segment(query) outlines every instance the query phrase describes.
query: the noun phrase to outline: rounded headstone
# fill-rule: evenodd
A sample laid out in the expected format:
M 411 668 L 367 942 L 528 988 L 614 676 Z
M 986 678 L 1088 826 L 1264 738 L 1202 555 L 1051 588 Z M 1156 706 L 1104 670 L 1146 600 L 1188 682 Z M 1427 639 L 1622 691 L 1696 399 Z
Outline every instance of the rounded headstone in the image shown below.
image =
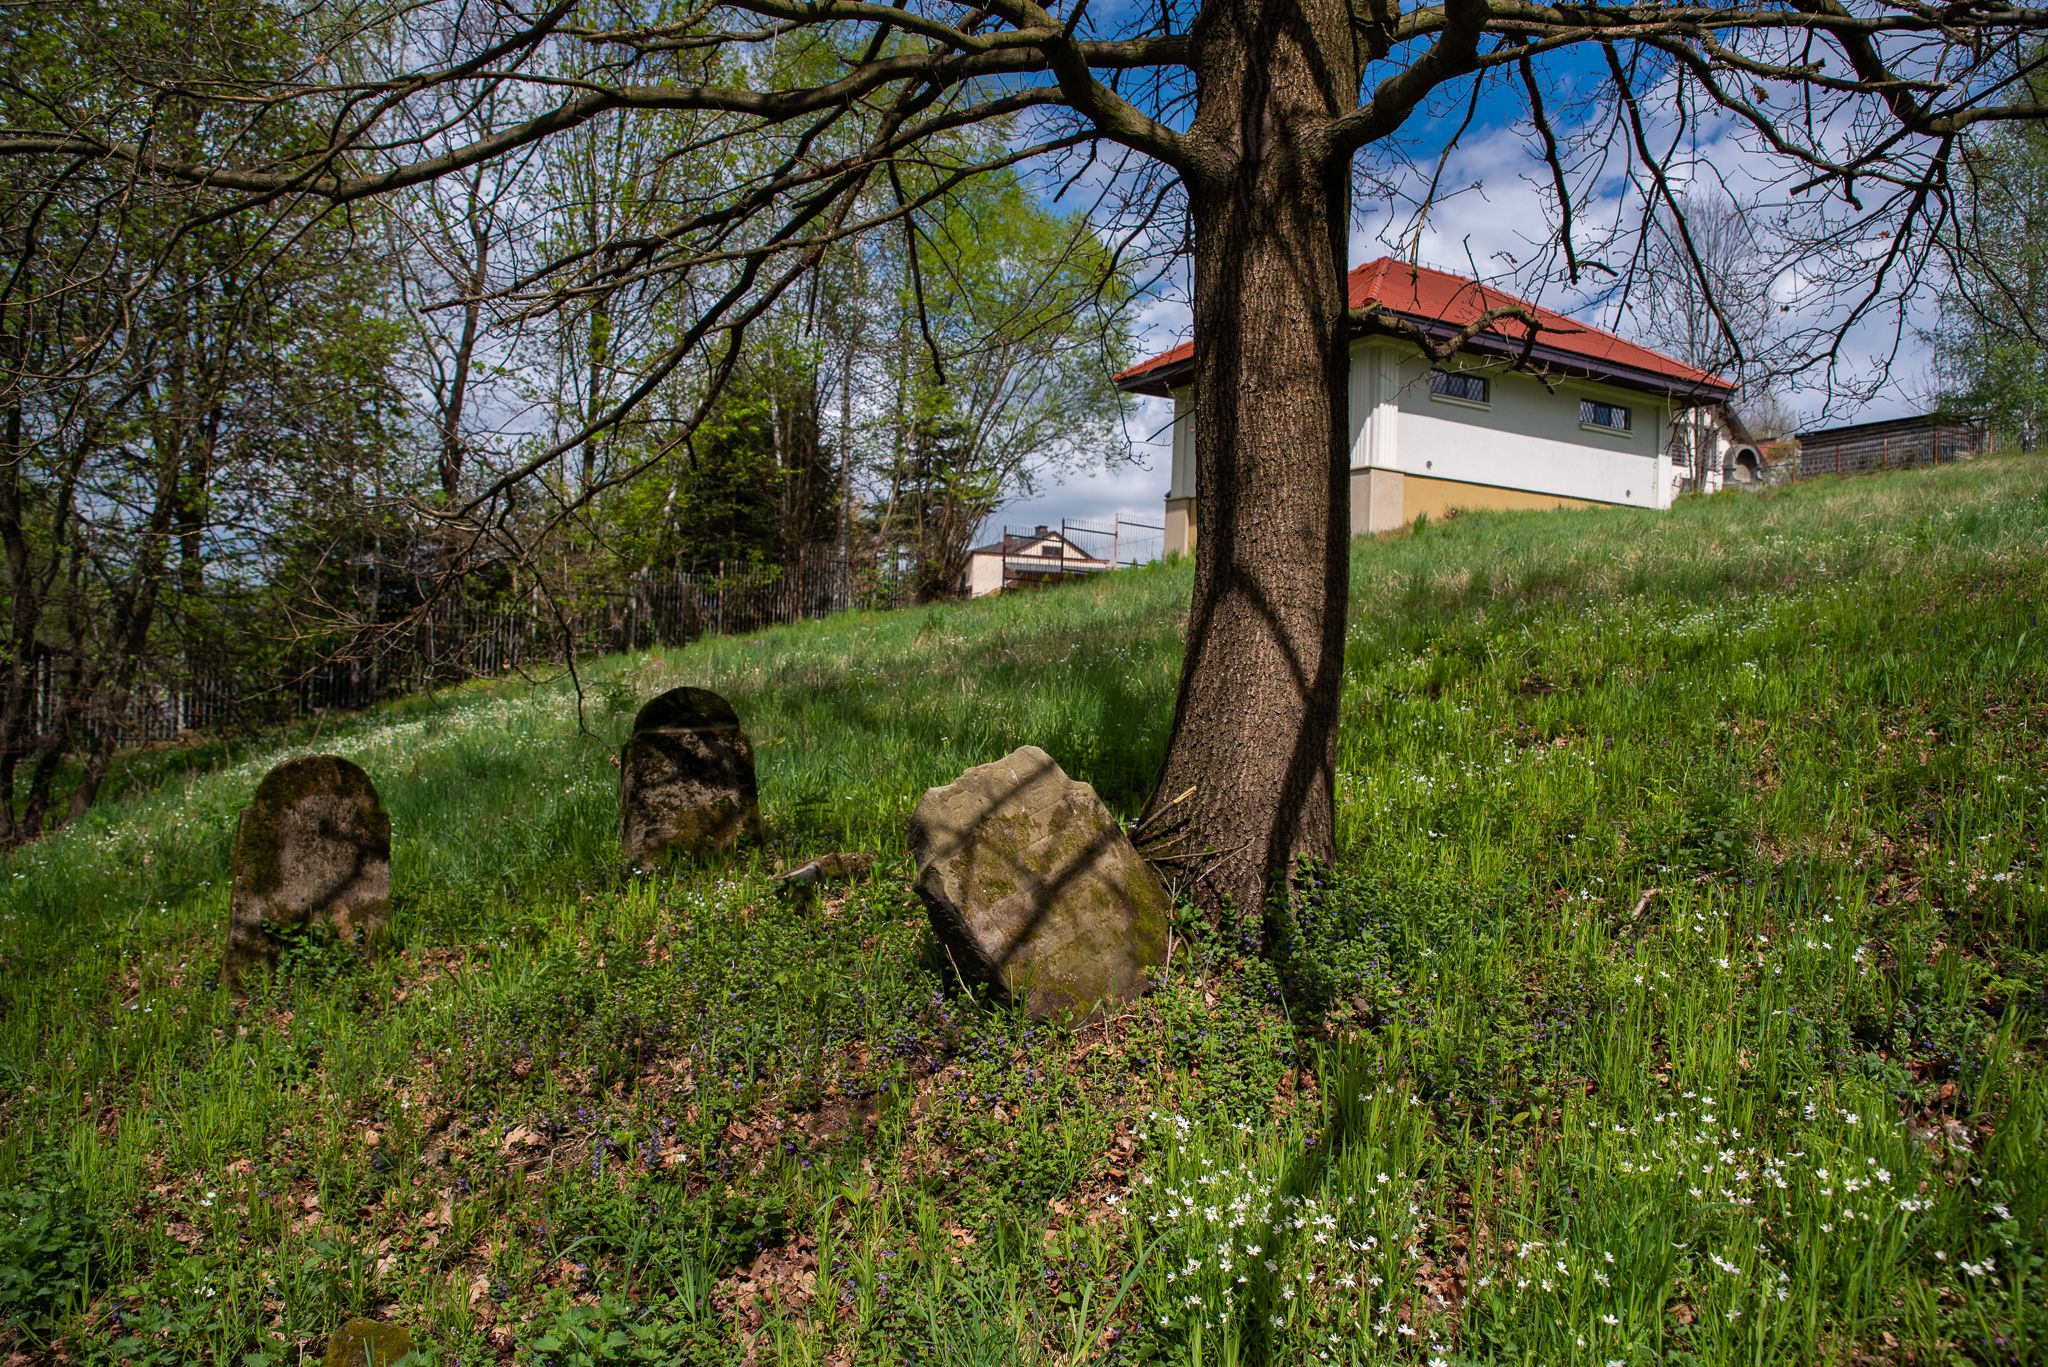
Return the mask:
M 279 932 L 310 925 L 326 928 L 345 941 L 364 945 L 389 917 L 391 823 L 368 776 L 355 764 L 337 755 L 315 755 L 289 760 L 268 772 L 239 820 L 233 858 L 231 918 L 225 973 L 234 982 L 253 966 L 274 963 L 280 947 Z
M 907 838 L 917 866 L 916 889 L 927 907 L 935 932 L 962 973 L 993 985 L 1035 1017 L 1086 1015 L 1144 993 L 1149 971 L 1165 957 L 1172 898 L 1089 784 L 1070 779 L 1045 751 L 1026 745 L 1001 760 L 968 770 L 952 783 L 927 790 L 912 815 Z
M 758 794 L 752 751 L 733 706 L 719 694 L 700 688 L 678 687 L 653 698 L 640 711 L 621 754 L 621 847 L 629 865 L 648 868 L 673 855 L 700 856 L 724 851 L 760 837 Z

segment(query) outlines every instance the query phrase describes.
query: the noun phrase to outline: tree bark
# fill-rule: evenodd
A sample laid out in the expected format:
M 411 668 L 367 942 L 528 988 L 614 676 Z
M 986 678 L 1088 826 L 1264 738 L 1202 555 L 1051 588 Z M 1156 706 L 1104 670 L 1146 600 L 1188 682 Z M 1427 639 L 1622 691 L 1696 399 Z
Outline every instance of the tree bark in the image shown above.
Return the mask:
M 1321 0 L 1235 0 L 1203 11 L 1200 111 L 1189 137 L 1195 165 L 1186 179 L 1194 230 L 1196 512 L 1195 581 L 1172 740 L 1139 834 L 1148 854 L 1179 875 L 1199 903 L 1252 907 L 1298 856 L 1327 860 L 1334 852 L 1334 763 L 1348 588 L 1349 497 L 1345 270 L 1349 212 L 1349 160 L 1328 135 L 1331 122 L 1354 106 L 1361 65 L 1344 5 Z
M 466 293 L 463 308 L 463 320 L 452 358 L 453 369 L 442 414 L 438 470 L 444 502 L 453 506 L 459 499 L 466 455 L 464 423 L 470 374 L 481 331 L 482 294 L 488 286 L 488 260 L 490 241 L 483 222 L 472 219 L 471 238 L 475 254 L 469 263 L 473 269 L 462 283 Z M 471 203 L 474 214 L 476 197 L 472 188 Z

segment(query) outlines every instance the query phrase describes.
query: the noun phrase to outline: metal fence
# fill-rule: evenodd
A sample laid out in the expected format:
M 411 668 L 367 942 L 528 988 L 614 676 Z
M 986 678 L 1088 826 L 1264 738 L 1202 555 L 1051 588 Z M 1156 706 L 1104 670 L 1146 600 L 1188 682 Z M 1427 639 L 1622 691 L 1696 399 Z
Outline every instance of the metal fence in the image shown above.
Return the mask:
M 557 666 L 566 658 L 685 644 L 704 635 L 736 633 L 900 601 L 909 581 L 857 569 L 837 555 L 803 556 L 796 565 L 635 574 L 611 591 L 582 590 L 565 601 L 531 590 L 512 600 L 472 601 L 450 594 L 387 622 L 331 629 L 322 647 L 310 642 L 276 651 L 298 663 L 264 669 L 242 661 L 209 661 L 172 654 L 149 659 L 124 698 L 112 698 L 104 688 L 71 721 L 96 743 L 111 729 L 116 748 L 162 743 L 184 736 L 279 724 L 332 711 L 351 711 L 459 681 Z M 1107 530 L 1062 523 L 1069 546 L 1102 570 L 1158 559 L 1162 533 L 1154 526 L 1117 520 Z M 66 681 L 57 653 L 45 651 L 25 671 L 30 734 L 46 733 L 64 710 Z M 7 704 L 6 683 L 0 680 L 0 708 Z
M 1087 553 L 1106 562 L 1113 568 L 1131 567 L 1163 558 L 1164 530 L 1160 525 L 1135 522 L 1119 516 L 1113 518 L 1111 528 L 1090 527 L 1064 520 L 1061 524 L 1062 533 Z
M 559 664 L 568 654 L 589 655 L 684 644 L 706 634 L 734 633 L 836 613 L 856 606 L 856 583 L 847 561 L 826 557 L 778 567 L 634 575 L 615 592 L 585 593 L 563 602 L 532 591 L 511 602 L 475 603 L 443 597 L 396 621 L 356 627 L 307 663 L 265 674 L 248 666 L 174 658 L 149 660 L 123 699 L 101 696 L 79 709 L 76 724 L 96 742 L 111 728 L 116 747 L 147 745 L 186 735 L 277 723 L 330 711 L 346 711 L 446 684 Z M 24 671 L 31 734 L 48 731 L 64 709 L 66 681 L 57 653 L 45 650 Z M 0 708 L 8 701 L 0 683 Z

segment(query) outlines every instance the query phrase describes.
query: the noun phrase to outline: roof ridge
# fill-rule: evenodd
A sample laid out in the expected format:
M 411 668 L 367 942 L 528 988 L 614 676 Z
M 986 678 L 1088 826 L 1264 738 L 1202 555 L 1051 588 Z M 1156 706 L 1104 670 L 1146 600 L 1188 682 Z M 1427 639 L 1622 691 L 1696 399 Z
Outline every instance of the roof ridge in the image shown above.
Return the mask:
M 1351 269 L 1346 275 L 1346 304 L 1349 309 L 1384 308 L 1389 313 L 1457 327 L 1461 296 L 1474 300 L 1480 313 L 1500 303 L 1528 311 L 1534 319 L 1533 342 L 1541 343 L 1546 332 L 1554 339 L 1553 348 L 1593 365 L 1657 377 L 1664 381 L 1728 390 L 1733 387 L 1718 375 L 1614 330 L 1469 277 L 1384 253 Z M 1113 378 L 1120 383 L 1193 357 L 1195 340 L 1191 338 L 1120 372 Z M 1496 339 L 1513 340 L 1514 330 L 1490 325 L 1482 331 Z M 1405 286 L 1389 286 L 1393 271 L 1404 266 L 1409 273 Z M 1397 291 L 1409 296 L 1400 304 L 1387 297 Z M 1426 296 L 1433 293 L 1438 296 L 1433 306 Z
M 1419 273 L 1426 273 L 1456 284 L 1461 289 L 1469 288 L 1482 293 L 1490 293 L 1512 304 L 1559 319 L 1585 334 L 1597 336 L 1633 349 L 1647 352 L 1680 365 L 1707 379 L 1717 379 L 1710 372 L 1596 323 L 1591 323 L 1536 301 L 1528 299 L 1486 282 L 1416 262 L 1398 262 Z M 1396 262 L 1396 258 L 1384 256 L 1367 265 Z M 1539 328 L 1539 331 L 1560 331 L 1553 328 Z

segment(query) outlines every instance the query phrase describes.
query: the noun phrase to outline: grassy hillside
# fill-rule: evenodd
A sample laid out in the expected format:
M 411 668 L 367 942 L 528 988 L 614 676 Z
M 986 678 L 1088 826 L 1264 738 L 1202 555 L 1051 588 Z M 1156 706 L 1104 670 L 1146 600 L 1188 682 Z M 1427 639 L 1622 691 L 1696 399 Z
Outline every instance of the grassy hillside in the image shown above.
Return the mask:
M 253 749 L 138 760 L 124 800 L 0 865 L 0 1339 L 28 1361 L 297 1363 L 352 1313 L 402 1321 L 438 1362 L 2028 1362 L 2048 1358 L 2048 869 L 2048 465 L 2011 460 L 1695 501 L 1674 510 L 1473 516 L 1356 548 L 1340 777 L 1341 860 L 1292 906 L 1215 925 L 1184 915 L 1162 988 L 1139 1008 L 1077 1032 L 1033 1025 L 964 994 L 934 959 L 901 851 L 902 821 L 922 789 L 1029 740 L 1132 814 L 1165 742 L 1189 571 L 1167 564 L 1045 594 L 812 624 L 593 665 L 581 707 L 565 684 L 469 686 Z M 233 817 L 269 764 L 304 747 L 351 755 L 376 778 L 395 821 L 395 924 L 376 962 L 309 943 L 246 1002 L 218 988 Z M 615 750 L 640 699 L 684 681 L 732 696 L 756 742 L 769 844 L 756 863 L 674 878 L 623 877 L 616 866 Z M 778 863 L 842 847 L 885 854 L 871 883 L 815 907 L 778 902 L 767 879 Z

